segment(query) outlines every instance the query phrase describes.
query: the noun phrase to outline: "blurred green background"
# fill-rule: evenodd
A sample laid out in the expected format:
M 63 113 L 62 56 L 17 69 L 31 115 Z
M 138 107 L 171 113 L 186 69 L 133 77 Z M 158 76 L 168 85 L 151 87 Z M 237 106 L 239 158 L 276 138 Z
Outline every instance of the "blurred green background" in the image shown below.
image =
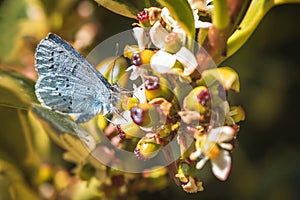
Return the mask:
M 138 194 L 138 199 L 253 199 L 292 200 L 300 199 L 300 160 L 298 155 L 300 148 L 299 131 L 297 125 L 299 125 L 300 101 L 300 28 L 298 20 L 300 16 L 300 5 L 286 5 L 273 8 L 265 17 L 248 42 L 235 54 L 221 65 L 233 67 L 239 73 L 242 91 L 238 94 L 230 93 L 231 105 L 242 105 L 246 112 L 246 121 L 240 123 L 241 129 L 238 135 L 239 145 L 233 153 L 233 164 L 231 173 L 227 182 L 221 182 L 214 178 L 206 165 L 207 175 L 203 175 L 205 191 L 195 194 L 187 194 L 171 181 L 169 187 L 156 192 L 142 192 Z M 117 15 L 97 5 L 94 1 L 60 0 L 49 1 L 45 0 L 1 0 L 0 5 L 0 70 L 13 70 L 23 74 L 36 81 L 36 74 L 34 70 L 34 51 L 37 43 L 50 31 L 57 33 L 67 40 L 74 41 L 74 46 L 85 55 L 96 45 L 110 36 L 130 28 L 134 20 Z M 1 107 L 0 136 L 0 152 L 21 144 L 23 140 L 19 140 L 3 131 L 6 126 L 7 118 L 14 118 L 13 114 L 9 115 Z M 4 190 L 3 180 L 8 176 L 0 169 L 0 191 Z M 13 160 L 16 154 L 8 152 L 12 158 L 7 159 L 0 153 L 0 160 Z M 29 170 L 19 165 L 17 169 L 26 174 Z M 17 128 L 10 133 L 16 134 Z M 25 180 L 31 178 L 25 176 Z

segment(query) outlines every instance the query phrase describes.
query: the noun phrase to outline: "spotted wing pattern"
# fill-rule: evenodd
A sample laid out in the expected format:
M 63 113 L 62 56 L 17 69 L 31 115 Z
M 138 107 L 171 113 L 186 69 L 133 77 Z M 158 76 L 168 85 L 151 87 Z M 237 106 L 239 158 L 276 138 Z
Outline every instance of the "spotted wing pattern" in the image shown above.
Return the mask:
M 41 104 L 62 113 L 81 114 L 77 120 L 78 123 L 85 122 L 94 116 L 100 113 L 105 114 L 112 112 L 116 103 L 118 94 L 112 90 L 111 84 L 84 58 L 69 44 L 56 35 L 51 33 L 49 33 L 47 37 L 40 42 L 36 50 L 35 59 L 36 62 L 35 66 L 38 73 L 38 80 L 35 86 L 36 95 Z

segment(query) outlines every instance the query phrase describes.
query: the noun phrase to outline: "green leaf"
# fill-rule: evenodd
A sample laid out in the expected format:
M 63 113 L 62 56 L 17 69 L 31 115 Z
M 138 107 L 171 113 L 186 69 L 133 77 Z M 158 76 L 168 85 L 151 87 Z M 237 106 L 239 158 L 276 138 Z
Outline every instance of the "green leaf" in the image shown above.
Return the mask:
M 228 57 L 235 53 L 246 42 L 255 30 L 262 19 L 269 10 L 274 6 L 282 4 L 291 3 L 300 3 L 300 0 L 273 0 L 275 1 L 268 0 L 262 1 L 264 0 L 253 0 L 247 10 L 246 14 L 243 19 L 239 26 L 239 28 L 232 34 L 228 40 L 227 45 L 228 45 L 227 52 Z
M 180 25 L 187 34 L 187 37 L 188 35 L 189 39 L 194 40 L 195 36 L 195 25 L 193 12 L 187 0 L 175 0 L 177 1 L 171 0 L 157 0 L 162 6 L 167 7 L 170 12 L 172 16 Z
M 137 0 L 94 0 L 102 6 L 120 15 L 131 18 L 136 18 L 137 13 L 138 13 L 146 8 L 156 6 L 154 7 L 158 7 L 160 5 L 154 0 L 149 0 L 145 1 Z
M 33 50 L 32 49 L 33 42 L 30 39 L 43 37 L 49 30 L 49 23 L 48 19 L 45 15 L 44 11 L 41 6 L 41 1 L 12 0 L 5 0 L 1 1 L 0 12 L 0 28 L 1 32 L 0 43 L 0 63 L 13 64 L 18 68 L 22 67 L 18 64 L 25 62 L 21 60 L 28 55 L 25 56 L 24 52 Z M 35 13 L 38 17 L 32 17 L 31 13 Z
M 19 21 L 26 18 L 26 5 L 24 1 L 7 0 L 3 2 L 2 3 L 0 9 L 0 28 L 1 32 L 0 43 L 1 46 L 0 51 L 0 61 L 3 60 L 7 60 L 16 47 L 17 40 L 20 27 Z
M 229 17 L 227 5 L 227 1 L 223 1 L 225 0 L 221 1 L 215 1 L 213 2 L 214 8 L 212 18 L 213 25 L 218 29 L 220 30 L 226 28 L 228 25 L 230 20 Z
M 38 154 L 33 143 L 33 133 L 27 116 L 28 112 L 25 110 L 16 109 L 5 107 L 0 107 L 0 119 L 1 123 L 0 136 L 0 151 L 4 152 L 7 156 L 1 158 L 3 159 L 18 166 L 18 167 L 24 171 L 30 174 L 35 172 L 32 172 L 37 169 L 40 164 L 40 159 Z
M 30 188 L 28 183 L 26 182 L 24 177 L 22 177 L 22 174 L 15 166 L 8 162 L 6 162 L 0 159 L 0 195 L 0 199 L 8 199 L 6 200 L 15 199 L 25 199 L 36 200 L 40 199 L 39 195 L 37 193 L 34 189 Z M 0 153 L 0 157 L 1 159 L 1 151 Z
M 69 116 L 58 113 L 41 106 L 37 105 L 33 105 L 31 111 L 33 115 L 38 120 L 40 120 L 42 125 L 46 131 L 49 136 L 59 145 L 68 151 L 67 158 L 78 163 L 85 161 L 89 154 L 96 146 L 96 142 L 94 138 L 83 128 L 75 123 Z
M 27 110 L 28 108 L 32 103 L 36 103 L 37 101 L 34 90 L 34 81 L 31 80 L 19 74 L 11 72 L 0 71 L 0 106 L 16 108 L 22 109 L 26 109 Z

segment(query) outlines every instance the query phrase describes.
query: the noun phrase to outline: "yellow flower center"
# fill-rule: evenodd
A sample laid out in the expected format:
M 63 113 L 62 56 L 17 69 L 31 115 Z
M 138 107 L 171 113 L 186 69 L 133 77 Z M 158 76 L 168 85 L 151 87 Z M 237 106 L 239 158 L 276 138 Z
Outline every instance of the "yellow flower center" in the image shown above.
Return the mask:
M 208 141 L 207 139 L 203 140 L 202 140 L 200 144 L 201 151 L 210 159 L 214 159 L 215 158 L 219 155 L 220 151 L 219 147 L 218 146 L 215 142 Z

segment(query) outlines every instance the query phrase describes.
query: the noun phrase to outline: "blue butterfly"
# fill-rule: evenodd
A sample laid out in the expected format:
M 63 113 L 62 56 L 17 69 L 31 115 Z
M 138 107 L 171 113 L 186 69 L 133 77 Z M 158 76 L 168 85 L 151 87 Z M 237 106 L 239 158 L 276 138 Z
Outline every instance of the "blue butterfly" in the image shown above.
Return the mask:
M 38 79 L 35 86 L 35 92 L 38 99 L 42 105 L 58 112 L 70 114 L 78 114 L 79 116 L 76 120 L 77 123 L 81 123 L 86 122 L 95 116 L 99 114 L 105 115 L 117 111 L 117 104 L 120 98 L 120 92 L 121 90 L 119 84 L 111 84 L 104 78 L 102 74 L 98 71 L 83 57 L 68 43 L 53 33 L 49 33 L 45 39 L 41 40 L 37 47 L 35 57 L 35 67 L 38 73 Z

